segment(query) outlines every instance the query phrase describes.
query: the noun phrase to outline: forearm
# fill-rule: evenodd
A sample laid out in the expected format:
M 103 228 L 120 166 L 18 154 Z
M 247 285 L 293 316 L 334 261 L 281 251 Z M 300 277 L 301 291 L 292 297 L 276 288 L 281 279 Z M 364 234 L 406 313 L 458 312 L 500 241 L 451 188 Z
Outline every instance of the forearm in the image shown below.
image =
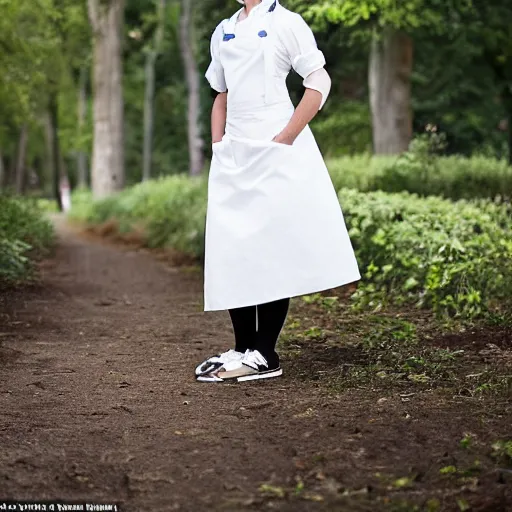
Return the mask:
M 291 144 L 297 137 L 311 120 L 315 117 L 319 110 L 322 100 L 322 94 L 316 90 L 310 89 L 306 89 L 302 99 L 297 107 L 288 124 L 281 132 L 278 137 L 280 142 Z
M 305 78 L 303 83 L 306 88 L 304 95 L 288 124 L 281 133 L 276 136 L 273 140 L 287 144 L 292 144 L 305 127 L 315 116 L 325 103 L 329 95 L 331 87 L 331 80 L 325 69 L 321 68 L 311 73 Z
M 227 110 L 227 93 L 219 93 L 216 97 L 213 104 L 211 118 L 211 126 L 212 142 L 215 143 L 220 141 L 224 135 L 225 131 Z

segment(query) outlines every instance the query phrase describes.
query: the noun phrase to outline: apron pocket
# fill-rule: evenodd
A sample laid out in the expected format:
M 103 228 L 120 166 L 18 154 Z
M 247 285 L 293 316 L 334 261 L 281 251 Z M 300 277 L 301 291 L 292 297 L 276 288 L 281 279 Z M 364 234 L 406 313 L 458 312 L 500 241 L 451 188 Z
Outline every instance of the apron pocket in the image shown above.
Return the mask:
M 253 188 L 253 190 L 265 190 L 266 183 L 282 180 L 288 180 L 291 176 L 296 175 L 299 163 L 297 159 L 297 146 L 292 146 L 272 141 L 250 139 L 232 138 L 229 143 L 231 147 L 231 155 L 237 167 L 237 171 L 241 176 L 241 180 L 246 184 L 246 188 Z
M 229 140 L 232 147 L 232 156 L 235 162 L 240 168 L 251 169 L 259 168 L 262 172 L 265 167 L 276 165 L 280 167 L 285 162 L 290 159 L 291 154 L 296 147 L 274 141 L 233 137 Z
M 250 147 L 261 148 L 271 148 L 290 149 L 294 146 L 270 140 L 249 139 L 241 138 L 233 138 L 232 141 L 239 142 L 245 144 Z
M 234 162 L 232 153 L 229 141 L 224 138 L 220 141 L 216 142 L 212 144 L 212 169 L 218 166 L 222 169 L 223 168 L 234 168 Z
M 269 141 L 269 144 L 273 146 L 282 147 L 288 148 L 289 149 L 293 148 L 293 145 L 290 145 L 278 142 L 273 141 Z

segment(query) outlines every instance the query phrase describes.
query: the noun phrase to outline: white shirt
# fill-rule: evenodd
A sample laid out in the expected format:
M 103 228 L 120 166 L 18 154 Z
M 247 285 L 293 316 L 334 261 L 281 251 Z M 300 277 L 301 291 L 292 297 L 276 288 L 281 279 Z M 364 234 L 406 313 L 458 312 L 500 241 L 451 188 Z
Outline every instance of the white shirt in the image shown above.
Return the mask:
M 274 24 L 276 31 L 276 41 L 274 58 L 275 66 L 274 73 L 278 76 L 286 77 L 292 68 L 304 79 L 313 72 L 323 68 L 326 62 L 323 54 L 318 48 L 313 32 L 300 15 L 282 7 L 272 15 L 276 17 Z M 206 76 L 212 88 L 218 92 L 226 92 L 229 88 L 221 61 L 219 47 L 223 40 L 225 27 L 230 22 L 235 22 L 241 10 L 238 10 L 230 20 L 223 20 L 216 28 L 212 36 L 210 45 L 211 61 Z M 248 17 L 235 25 L 235 35 L 237 30 L 243 30 L 253 24 L 257 19 L 266 13 L 269 7 L 273 4 L 273 0 L 264 0 L 251 10 Z

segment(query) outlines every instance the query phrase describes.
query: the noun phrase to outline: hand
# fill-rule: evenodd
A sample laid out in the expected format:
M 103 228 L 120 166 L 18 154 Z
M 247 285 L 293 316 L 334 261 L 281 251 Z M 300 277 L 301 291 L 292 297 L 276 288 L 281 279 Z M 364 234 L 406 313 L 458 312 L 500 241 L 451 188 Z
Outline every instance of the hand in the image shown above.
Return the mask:
M 275 142 L 287 145 L 293 145 L 295 139 L 289 136 L 285 136 L 280 133 L 273 138 L 272 141 Z

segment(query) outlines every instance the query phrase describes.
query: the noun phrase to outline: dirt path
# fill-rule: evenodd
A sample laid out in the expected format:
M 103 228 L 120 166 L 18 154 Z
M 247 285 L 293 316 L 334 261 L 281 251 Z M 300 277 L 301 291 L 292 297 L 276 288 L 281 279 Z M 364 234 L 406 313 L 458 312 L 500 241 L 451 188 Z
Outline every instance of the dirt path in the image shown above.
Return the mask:
M 284 378 L 255 384 L 211 385 L 195 383 L 192 374 L 195 364 L 203 357 L 232 343 L 228 315 L 201 312 L 201 276 L 171 268 L 144 253 L 117 248 L 81 238 L 61 225 L 61 243 L 54 260 L 45 266 L 42 286 L 9 294 L 0 305 L 0 497 L 22 499 L 80 499 L 121 502 L 125 511 L 216 510 L 387 510 L 386 503 L 400 498 L 401 487 L 389 484 L 389 497 L 374 492 L 377 472 L 392 480 L 415 473 L 419 475 L 414 492 L 439 500 L 443 510 L 456 510 L 450 484 L 437 484 L 440 466 L 465 459 L 453 446 L 469 430 L 484 444 L 504 435 L 509 427 L 503 406 L 491 414 L 485 406 L 461 400 L 438 402 L 433 410 L 428 392 L 412 403 L 395 394 L 382 401 L 378 392 L 353 390 L 335 394 L 299 377 L 296 360 L 290 361 Z M 493 490 L 468 489 L 469 496 L 479 496 L 479 510 L 510 511 L 510 477 L 492 471 L 478 484 Z

